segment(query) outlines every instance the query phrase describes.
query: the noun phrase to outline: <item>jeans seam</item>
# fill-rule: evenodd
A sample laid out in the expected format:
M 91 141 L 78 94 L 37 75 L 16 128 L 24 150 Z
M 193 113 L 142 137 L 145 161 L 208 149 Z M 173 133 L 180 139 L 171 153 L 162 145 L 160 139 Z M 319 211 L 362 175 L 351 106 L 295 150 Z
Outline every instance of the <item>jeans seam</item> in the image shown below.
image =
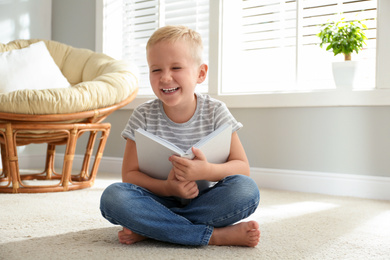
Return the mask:
M 206 227 L 205 233 L 201 242 L 201 245 L 208 245 L 212 234 L 214 229 L 212 226 L 208 225 Z

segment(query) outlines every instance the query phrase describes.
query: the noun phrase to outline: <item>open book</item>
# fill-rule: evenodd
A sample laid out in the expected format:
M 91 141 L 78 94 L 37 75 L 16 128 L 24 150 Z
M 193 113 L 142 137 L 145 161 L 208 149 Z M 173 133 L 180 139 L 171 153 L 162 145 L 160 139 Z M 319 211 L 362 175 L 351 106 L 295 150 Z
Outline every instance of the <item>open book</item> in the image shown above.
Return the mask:
M 165 179 L 167 178 L 172 167 L 169 157 L 175 155 L 191 159 L 195 158 L 190 147 L 188 151 L 183 151 L 175 145 L 170 142 L 139 128 L 135 133 L 138 161 L 140 171 L 154 178 L 161 179 Z M 232 131 L 232 128 L 230 124 L 224 124 L 213 132 L 203 138 L 197 143 L 194 146 L 202 151 L 206 157 L 208 162 L 213 163 L 222 163 L 226 162 L 230 153 L 230 147 Z M 205 181 L 197 181 L 199 190 L 202 190 L 212 185 L 212 183 Z

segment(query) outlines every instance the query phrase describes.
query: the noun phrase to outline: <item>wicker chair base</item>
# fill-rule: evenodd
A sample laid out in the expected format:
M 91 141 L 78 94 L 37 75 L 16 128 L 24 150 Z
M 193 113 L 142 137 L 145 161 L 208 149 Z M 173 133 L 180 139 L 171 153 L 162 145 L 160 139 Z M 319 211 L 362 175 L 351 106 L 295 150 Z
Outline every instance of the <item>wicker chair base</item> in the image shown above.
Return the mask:
M 33 124 L 17 123 L 8 123 L 6 124 L 0 124 L 0 134 L 1 152 L 3 171 L 0 177 L 0 193 L 35 193 L 65 191 L 81 189 L 89 187 L 93 185 L 106 142 L 110 131 L 111 125 L 108 123 L 91 123 L 57 124 L 37 123 Z M 43 172 L 32 174 L 20 174 L 16 147 L 28 143 L 48 143 L 47 150 L 45 168 Z M 80 173 L 76 175 L 72 175 L 72 167 L 77 140 L 82 134 L 89 131 L 89 139 Z M 55 150 L 56 145 L 66 144 L 66 148 L 62 170 L 61 174 L 55 172 L 54 168 Z M 31 180 L 38 180 L 42 181 L 53 180 L 58 180 L 58 183 L 50 185 L 30 185 L 26 183 Z M 94 158 L 91 172 L 89 172 L 94 146 L 99 132 L 101 135 Z M 44 134 L 44 138 L 40 138 L 40 133 L 36 134 L 34 131 L 50 131 Z
M 111 127 L 111 123 L 102 123 L 103 120 L 114 111 L 123 107 L 132 101 L 137 96 L 137 90 L 120 103 L 107 107 L 94 110 L 68 114 L 34 115 L 4 113 L 0 111 L 0 141 L 1 157 L 3 168 L 0 177 L 0 193 L 36 193 L 66 191 L 87 188 L 93 185 Z M 44 171 L 40 173 L 30 174 L 20 174 L 17 151 L 17 146 L 46 143 L 47 147 L 46 161 Z M 72 167 L 78 138 L 85 133 L 89 133 L 89 137 L 83 162 L 80 173 L 76 175 L 72 174 Z M 54 169 L 55 149 L 57 145 L 66 145 L 62 171 L 61 173 L 56 173 Z M 48 185 L 31 185 L 27 183 L 32 180 L 36 180 L 51 183 Z M 50 184 L 55 180 L 59 181 L 55 184 Z M 92 166 L 90 161 L 94 158 Z

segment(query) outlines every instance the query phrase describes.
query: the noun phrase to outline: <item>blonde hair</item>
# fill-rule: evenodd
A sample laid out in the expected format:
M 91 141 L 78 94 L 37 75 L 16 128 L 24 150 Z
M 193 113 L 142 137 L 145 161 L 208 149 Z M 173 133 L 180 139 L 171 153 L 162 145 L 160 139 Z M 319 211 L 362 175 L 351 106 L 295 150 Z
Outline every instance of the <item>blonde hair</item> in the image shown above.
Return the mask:
M 194 60 L 200 64 L 203 64 L 202 55 L 203 49 L 203 45 L 201 37 L 199 33 L 185 26 L 179 25 L 169 25 L 160 28 L 154 32 L 147 42 L 146 49 L 147 50 L 152 46 L 160 42 L 165 41 L 173 43 L 179 40 L 184 40 L 190 45 L 192 53 Z

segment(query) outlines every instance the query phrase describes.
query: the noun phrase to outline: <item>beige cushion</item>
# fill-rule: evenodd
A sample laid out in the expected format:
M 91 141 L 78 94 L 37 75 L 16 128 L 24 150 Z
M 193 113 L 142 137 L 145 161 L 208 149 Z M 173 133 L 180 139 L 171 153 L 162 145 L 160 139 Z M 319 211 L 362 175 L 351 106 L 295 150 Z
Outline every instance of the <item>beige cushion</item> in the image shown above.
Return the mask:
M 75 48 L 58 42 L 43 40 L 55 62 L 72 87 L 60 89 L 32 90 L 19 90 L 8 93 L 0 93 L 0 112 L 18 113 L 27 114 L 57 114 L 81 112 L 109 106 L 116 104 L 122 101 L 132 94 L 138 87 L 138 80 L 133 66 L 126 62 L 112 59 L 106 55 L 94 52 L 90 50 Z M 24 48 L 40 40 L 17 40 L 6 44 L 0 44 L 0 52 Z
M 33 90 L 33 88 L 37 90 L 55 88 L 65 88 L 70 87 L 70 84 L 61 72 L 51 56 L 44 42 L 37 42 L 25 48 L 13 50 L 5 52 L 0 52 L 0 93 L 6 93 L 18 90 L 29 89 Z

